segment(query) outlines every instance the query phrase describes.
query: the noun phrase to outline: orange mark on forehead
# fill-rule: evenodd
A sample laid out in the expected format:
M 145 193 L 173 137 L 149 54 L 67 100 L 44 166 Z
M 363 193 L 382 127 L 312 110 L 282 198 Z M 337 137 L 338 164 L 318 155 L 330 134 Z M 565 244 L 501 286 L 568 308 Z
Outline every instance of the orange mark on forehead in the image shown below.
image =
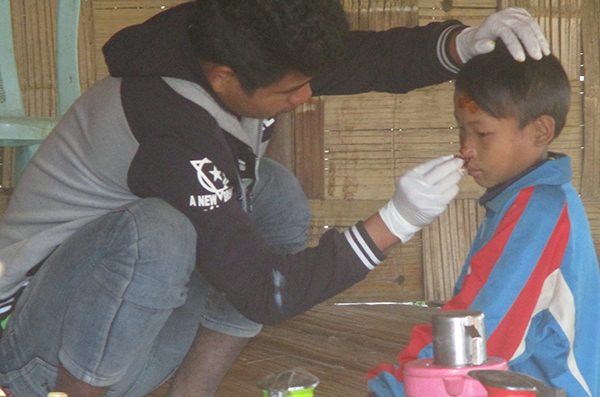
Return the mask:
M 472 98 L 467 95 L 462 95 L 458 100 L 458 104 L 459 108 L 463 109 L 467 109 L 471 114 L 475 114 L 479 111 L 479 107 L 477 105 L 472 99 Z

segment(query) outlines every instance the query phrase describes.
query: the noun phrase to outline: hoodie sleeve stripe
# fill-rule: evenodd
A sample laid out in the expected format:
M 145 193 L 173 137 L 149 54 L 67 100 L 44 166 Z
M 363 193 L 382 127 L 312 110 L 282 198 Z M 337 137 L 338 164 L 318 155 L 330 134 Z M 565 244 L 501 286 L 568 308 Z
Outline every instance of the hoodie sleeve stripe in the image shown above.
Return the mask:
M 361 234 L 356 225 L 354 225 L 344 233 L 347 240 L 350 245 L 356 254 L 366 267 L 370 270 L 374 269 L 381 261 L 375 253 L 371 249 Z
M 452 25 L 444 30 L 440 36 L 438 40 L 437 47 L 437 52 L 438 58 L 441 64 L 448 70 L 453 73 L 458 73 L 459 68 L 451 59 L 448 54 L 449 38 L 457 28 L 462 28 L 462 25 Z

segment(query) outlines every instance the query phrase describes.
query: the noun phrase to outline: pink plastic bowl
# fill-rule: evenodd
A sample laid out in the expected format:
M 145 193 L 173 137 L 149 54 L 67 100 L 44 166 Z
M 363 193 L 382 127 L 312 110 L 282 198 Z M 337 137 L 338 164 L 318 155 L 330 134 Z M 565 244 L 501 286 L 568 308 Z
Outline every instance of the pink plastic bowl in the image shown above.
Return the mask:
M 487 397 L 488 395 L 482 384 L 473 378 L 468 376 L 468 372 L 475 370 L 508 370 L 508 366 L 506 360 L 495 357 L 490 357 L 481 365 L 456 368 L 450 367 L 441 367 L 434 364 L 432 358 L 421 359 L 410 362 L 405 365 L 404 374 L 404 381 L 405 391 L 408 397 Z

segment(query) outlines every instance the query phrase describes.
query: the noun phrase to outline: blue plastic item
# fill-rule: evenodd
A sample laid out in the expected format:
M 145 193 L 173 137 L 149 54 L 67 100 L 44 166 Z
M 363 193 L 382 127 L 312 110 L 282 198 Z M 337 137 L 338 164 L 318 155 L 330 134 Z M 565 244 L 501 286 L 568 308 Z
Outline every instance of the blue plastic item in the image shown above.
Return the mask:
M 57 47 L 56 61 L 57 99 L 57 117 L 47 118 L 26 117 L 24 110 L 18 78 L 14 49 L 12 29 L 10 0 L 0 0 L 0 146 L 15 146 L 14 173 L 14 183 L 18 181 L 25 167 L 41 143 L 54 127 L 60 118 L 81 94 L 78 65 L 77 46 L 78 28 L 80 8 L 80 0 L 58 0 L 57 11 Z

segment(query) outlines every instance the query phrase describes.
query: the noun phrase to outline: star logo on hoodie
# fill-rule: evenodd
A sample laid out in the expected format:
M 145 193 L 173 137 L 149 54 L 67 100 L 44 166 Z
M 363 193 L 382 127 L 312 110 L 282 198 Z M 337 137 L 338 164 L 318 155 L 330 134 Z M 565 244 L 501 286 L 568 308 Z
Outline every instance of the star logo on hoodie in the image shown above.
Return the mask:
M 230 184 L 230 181 L 222 171 L 218 169 L 210 159 L 206 158 L 200 160 L 194 160 L 190 161 L 191 165 L 196 169 L 198 181 L 206 193 L 198 195 L 190 195 L 189 207 L 199 207 L 206 211 L 212 210 L 219 207 L 223 203 L 229 201 L 233 195 L 233 188 Z

